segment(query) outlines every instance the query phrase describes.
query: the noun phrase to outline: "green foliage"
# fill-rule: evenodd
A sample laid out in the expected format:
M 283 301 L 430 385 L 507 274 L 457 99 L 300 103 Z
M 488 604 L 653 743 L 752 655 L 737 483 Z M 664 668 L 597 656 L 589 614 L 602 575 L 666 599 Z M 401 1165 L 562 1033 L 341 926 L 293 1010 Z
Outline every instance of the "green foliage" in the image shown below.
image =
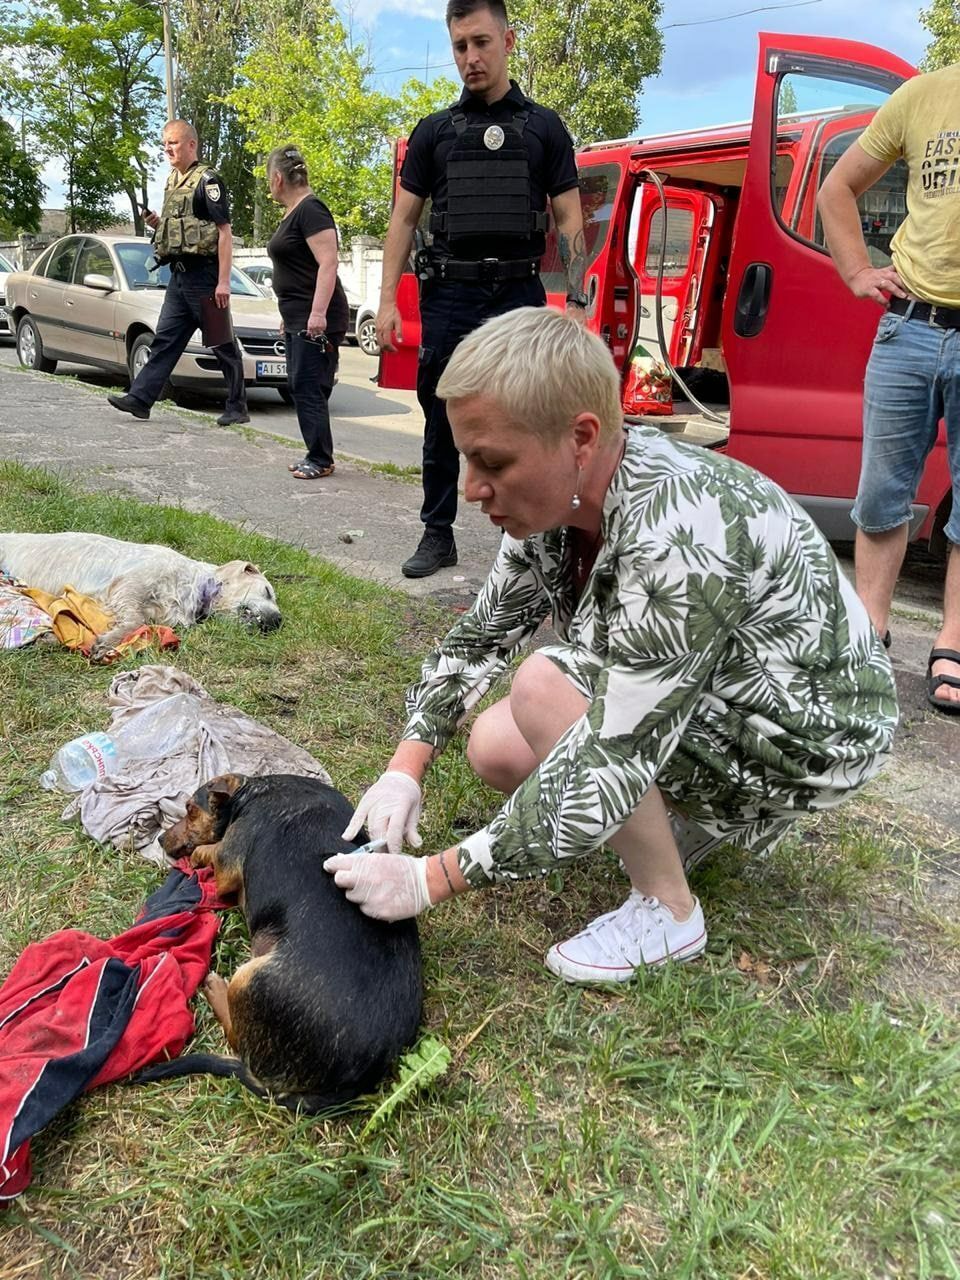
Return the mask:
M 151 67 L 161 49 L 161 19 L 159 7 L 132 0 L 35 0 L 34 4 L 15 10 L 2 33 L 8 46 L 15 50 L 17 71 L 8 78 L 8 97 L 26 120 L 31 141 L 42 158 L 61 162 L 65 171 L 69 229 L 95 229 L 114 219 L 113 196 L 125 192 L 136 220 L 138 196 L 144 200 L 150 160 L 145 144 L 157 126 L 162 96 L 161 84 Z
M 404 1054 L 399 1063 L 399 1080 L 396 1086 L 375 1109 L 361 1132 L 361 1139 L 377 1129 L 401 1102 L 423 1089 L 446 1073 L 451 1060 L 450 1049 L 434 1036 L 428 1034 L 421 1037 L 415 1048 Z
M 246 149 L 256 160 L 258 176 L 263 177 L 265 157 L 273 148 L 290 142 L 300 146 L 306 159 L 312 188 L 331 207 L 344 240 L 357 234 L 384 235 L 390 210 L 391 164 L 390 138 L 410 128 L 421 115 L 457 97 L 456 86 L 443 79 L 430 86 L 410 80 L 396 100 L 370 87 L 371 66 L 365 47 L 353 42 L 330 0 L 313 0 L 292 12 L 283 0 L 246 0 L 247 29 L 254 33 L 232 89 L 222 99 L 234 111 L 244 135 Z M 279 209 L 254 223 L 254 236 L 279 220 Z
M 657 25 L 662 9 L 660 0 L 514 0 L 509 10 L 519 40 L 511 62 L 511 73 L 528 95 L 559 112 L 576 141 L 627 136 L 636 130 L 640 119 L 638 101 L 644 79 L 659 72 L 662 55 L 662 37 Z
M 933 0 L 931 7 L 920 11 L 920 19 L 933 38 L 927 50 L 921 65 L 923 70 L 932 71 L 960 61 L 960 0 Z
M 42 199 L 44 188 L 40 180 L 38 171 L 24 151 L 18 146 L 15 134 L 7 122 L 0 118 L 0 172 L 5 176 L 0 186 L 0 234 L 9 236 L 21 231 L 35 232 L 39 229 Z

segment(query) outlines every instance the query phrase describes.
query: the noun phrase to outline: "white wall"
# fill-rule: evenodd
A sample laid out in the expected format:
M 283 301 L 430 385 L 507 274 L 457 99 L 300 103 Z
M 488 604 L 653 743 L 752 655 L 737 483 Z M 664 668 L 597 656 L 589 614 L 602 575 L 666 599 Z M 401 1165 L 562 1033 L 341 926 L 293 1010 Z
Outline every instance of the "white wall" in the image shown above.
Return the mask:
M 378 301 L 382 270 L 382 247 L 380 242 L 372 237 L 361 236 L 355 238 L 351 245 L 340 248 L 339 275 L 349 301 L 359 306 L 369 300 L 375 307 Z M 242 268 L 245 262 L 270 262 L 265 248 L 242 247 L 234 245 L 234 261 Z

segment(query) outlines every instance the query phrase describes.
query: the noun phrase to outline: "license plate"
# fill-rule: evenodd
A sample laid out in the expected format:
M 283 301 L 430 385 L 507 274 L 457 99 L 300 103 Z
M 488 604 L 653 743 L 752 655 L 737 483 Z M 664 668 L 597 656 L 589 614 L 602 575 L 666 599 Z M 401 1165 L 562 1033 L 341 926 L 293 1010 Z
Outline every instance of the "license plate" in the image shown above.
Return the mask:
M 285 361 L 256 361 L 256 378 L 285 378 L 287 374 L 287 366 Z

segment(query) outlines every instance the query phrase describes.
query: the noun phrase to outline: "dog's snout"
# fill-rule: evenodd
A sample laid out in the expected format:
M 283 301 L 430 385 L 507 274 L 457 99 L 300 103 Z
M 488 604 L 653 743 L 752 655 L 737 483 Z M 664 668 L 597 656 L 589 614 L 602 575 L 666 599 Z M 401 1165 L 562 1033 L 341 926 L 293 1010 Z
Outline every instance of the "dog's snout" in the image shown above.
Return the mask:
M 282 624 L 282 616 L 278 610 L 273 610 L 266 612 L 262 611 L 254 612 L 254 619 L 262 632 L 269 632 L 278 629 Z

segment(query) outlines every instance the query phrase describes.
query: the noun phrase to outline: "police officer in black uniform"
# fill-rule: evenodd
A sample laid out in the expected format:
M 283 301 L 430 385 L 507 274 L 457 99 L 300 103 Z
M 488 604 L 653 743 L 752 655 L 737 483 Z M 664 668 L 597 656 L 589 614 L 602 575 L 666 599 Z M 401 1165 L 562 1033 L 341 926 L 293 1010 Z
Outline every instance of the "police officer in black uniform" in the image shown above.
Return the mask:
M 420 120 L 410 137 L 385 244 L 377 334 L 380 346 L 391 351 L 401 325 L 394 300 L 426 199 L 431 198 L 431 246 L 416 253 L 422 328 L 417 391 L 424 414 L 422 537 L 416 552 L 401 566 L 405 577 L 424 577 L 458 561 L 452 528 L 456 516 L 459 461 L 442 401 L 435 399 L 436 384 L 457 343 L 488 318 L 522 306 L 546 304 L 538 267 L 545 247 L 546 201 L 550 200 L 568 280 L 568 307 L 581 314 L 586 306 L 582 218 L 573 145 L 565 126 L 554 112 L 527 99 L 507 74 L 507 59 L 515 43 L 503 0 L 449 0 L 446 17 L 455 59 L 465 88 L 457 104 Z
M 132 384 L 128 395 L 107 397 L 113 407 L 145 420 L 196 329 L 201 328 L 201 301 L 214 296 L 219 309 L 229 309 L 232 242 L 228 197 L 221 177 L 197 159 L 198 139 L 195 129 L 185 120 L 169 121 L 163 131 L 163 148 L 172 168 L 165 190 L 161 214 L 147 213 L 145 221 L 155 229 L 154 247 L 157 263 L 169 265 L 171 273 L 149 359 Z M 226 380 L 228 393 L 224 412 L 217 420 L 220 425 L 248 422 L 242 358 L 233 338 L 212 348 Z

